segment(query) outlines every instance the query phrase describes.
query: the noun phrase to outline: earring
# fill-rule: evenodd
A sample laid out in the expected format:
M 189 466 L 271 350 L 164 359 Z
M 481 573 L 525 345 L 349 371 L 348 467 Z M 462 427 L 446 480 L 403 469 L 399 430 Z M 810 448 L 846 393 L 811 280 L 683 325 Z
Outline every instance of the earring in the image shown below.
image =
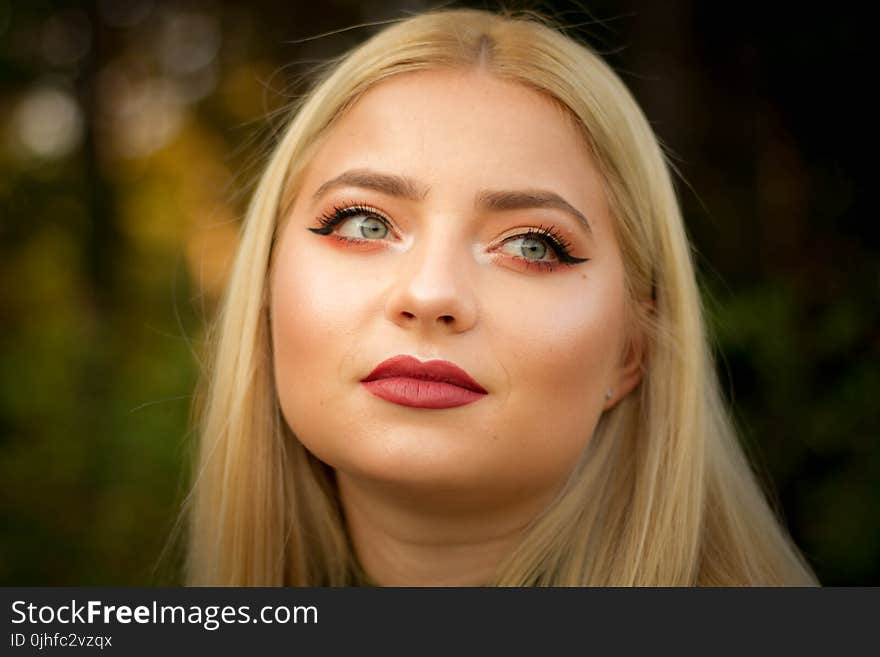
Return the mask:
M 610 387 L 606 391 L 605 395 L 605 399 L 608 400 L 609 400 L 613 397 L 613 393 Z

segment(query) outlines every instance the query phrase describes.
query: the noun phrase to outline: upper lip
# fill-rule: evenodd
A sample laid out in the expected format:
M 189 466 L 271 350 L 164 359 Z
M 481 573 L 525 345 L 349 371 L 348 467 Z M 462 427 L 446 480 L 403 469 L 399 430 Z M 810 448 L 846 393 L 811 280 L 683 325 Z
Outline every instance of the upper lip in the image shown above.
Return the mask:
M 363 382 L 392 377 L 403 377 L 448 383 L 480 393 L 487 393 L 487 391 L 463 370 L 451 362 L 442 360 L 434 360 L 422 362 L 411 356 L 400 355 L 388 359 L 379 364 L 369 375 L 362 380 Z

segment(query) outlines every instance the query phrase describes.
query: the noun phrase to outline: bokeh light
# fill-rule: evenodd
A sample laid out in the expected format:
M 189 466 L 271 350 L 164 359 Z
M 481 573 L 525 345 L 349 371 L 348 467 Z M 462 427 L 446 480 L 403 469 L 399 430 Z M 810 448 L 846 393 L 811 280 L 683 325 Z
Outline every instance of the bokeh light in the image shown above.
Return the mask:
M 57 88 L 39 86 L 24 94 L 17 106 L 12 123 L 15 141 L 24 153 L 33 157 L 54 159 L 63 157 L 71 153 L 79 144 L 82 137 L 83 127 L 82 113 L 74 97 L 69 93 Z

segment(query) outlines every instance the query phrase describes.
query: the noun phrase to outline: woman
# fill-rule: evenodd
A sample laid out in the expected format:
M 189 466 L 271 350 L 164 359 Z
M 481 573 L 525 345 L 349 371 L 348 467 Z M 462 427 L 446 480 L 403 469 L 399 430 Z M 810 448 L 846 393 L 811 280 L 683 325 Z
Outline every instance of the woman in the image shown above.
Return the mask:
M 386 28 L 329 67 L 295 112 L 268 165 L 251 204 L 226 296 L 212 339 L 215 350 L 201 405 L 201 440 L 192 495 L 188 579 L 194 585 L 811 585 L 817 581 L 769 508 L 739 447 L 719 392 L 685 233 L 666 162 L 648 123 L 621 81 L 597 56 L 540 20 L 467 9 L 420 14 Z

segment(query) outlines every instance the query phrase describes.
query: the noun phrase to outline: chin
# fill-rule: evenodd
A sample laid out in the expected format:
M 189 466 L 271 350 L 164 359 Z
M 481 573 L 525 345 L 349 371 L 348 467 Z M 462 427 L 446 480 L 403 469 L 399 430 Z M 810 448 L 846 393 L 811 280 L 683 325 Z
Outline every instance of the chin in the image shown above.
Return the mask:
M 446 490 L 464 490 L 484 487 L 487 479 L 485 456 L 474 446 L 475 438 L 458 432 L 452 433 L 447 430 L 401 429 L 388 431 L 387 426 L 384 431 L 374 434 L 367 433 L 347 434 L 344 441 L 302 441 L 305 447 L 317 458 L 339 472 L 355 479 L 381 486 L 398 486 L 412 491 L 435 492 Z

